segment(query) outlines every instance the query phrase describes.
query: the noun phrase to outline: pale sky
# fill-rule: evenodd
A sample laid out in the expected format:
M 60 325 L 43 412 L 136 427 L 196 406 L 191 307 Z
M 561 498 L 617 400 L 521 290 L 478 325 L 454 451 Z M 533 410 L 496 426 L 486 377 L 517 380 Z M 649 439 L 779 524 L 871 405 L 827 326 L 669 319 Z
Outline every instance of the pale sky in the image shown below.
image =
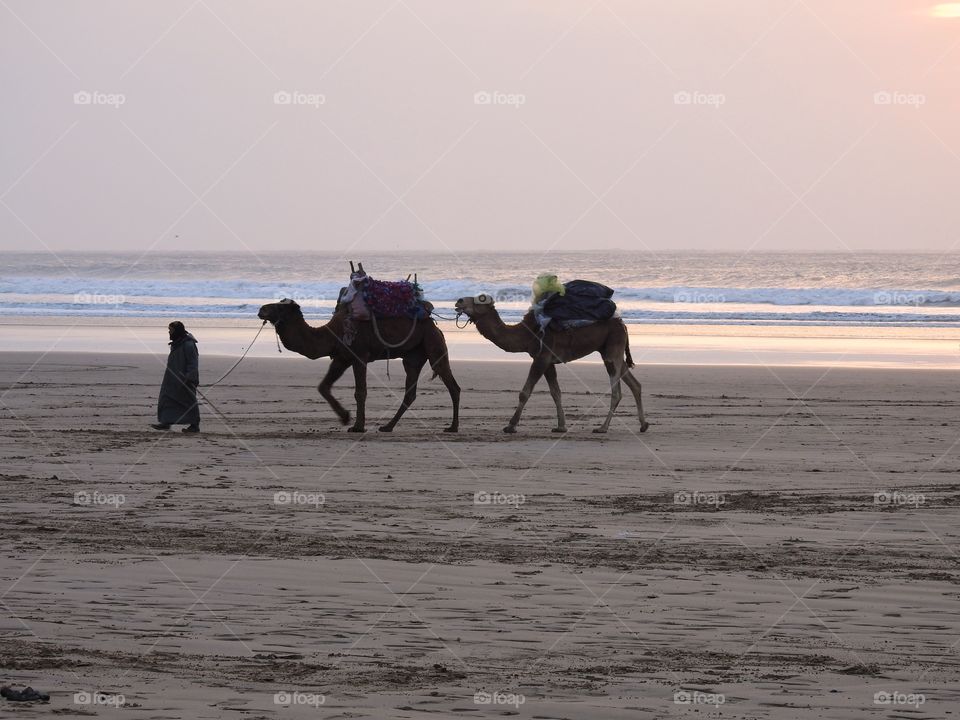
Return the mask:
M 346 247 L 374 250 L 666 249 L 732 251 L 946 251 L 960 249 L 957 195 L 960 169 L 960 7 L 902 0 L 565 1 L 345 0 L 340 2 L 203 0 L 115 1 L 3 0 L 0 4 L 0 250 L 329 250 Z

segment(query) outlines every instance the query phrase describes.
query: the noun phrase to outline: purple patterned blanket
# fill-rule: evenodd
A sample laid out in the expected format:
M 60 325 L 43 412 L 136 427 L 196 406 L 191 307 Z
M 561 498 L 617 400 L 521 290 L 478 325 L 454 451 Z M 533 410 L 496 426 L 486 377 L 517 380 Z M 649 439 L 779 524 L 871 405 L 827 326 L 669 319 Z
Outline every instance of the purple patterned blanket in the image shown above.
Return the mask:
M 363 298 L 369 309 L 376 315 L 382 317 L 408 317 L 418 315 L 422 296 L 419 286 L 408 281 L 393 282 L 376 280 L 372 278 L 367 278 L 363 287 Z

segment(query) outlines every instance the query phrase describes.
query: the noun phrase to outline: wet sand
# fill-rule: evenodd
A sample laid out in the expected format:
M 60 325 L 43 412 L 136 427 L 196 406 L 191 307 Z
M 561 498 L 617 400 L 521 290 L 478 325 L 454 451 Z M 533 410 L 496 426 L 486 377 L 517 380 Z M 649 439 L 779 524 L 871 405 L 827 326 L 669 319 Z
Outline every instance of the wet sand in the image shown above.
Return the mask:
M 442 385 L 425 373 L 416 405 L 391 436 L 376 432 L 377 423 L 392 416 L 403 385 L 400 363 L 373 365 L 366 435 L 347 434 L 314 390 L 326 361 L 250 358 L 208 395 L 225 419 L 205 406 L 202 436 L 149 431 L 163 360 L 147 355 L 1 353 L 0 363 L 0 479 L 3 483 L 0 568 L 0 683 L 28 684 L 53 696 L 49 705 L 0 704 L 2 716 L 87 715 L 109 718 L 437 717 L 620 718 L 702 717 L 771 718 L 949 717 L 958 714 L 960 431 L 955 371 L 639 365 L 651 430 L 642 436 L 628 393 L 607 436 L 592 434 L 608 406 L 606 375 L 593 363 L 561 368 L 570 433 L 553 435 L 554 408 L 544 385 L 537 389 L 516 437 L 500 433 L 527 370 L 523 362 L 458 362 L 453 368 L 464 390 L 461 433 L 445 435 L 450 406 Z M 217 378 L 233 359 L 204 357 L 204 380 Z M 345 378 L 337 394 L 352 409 L 352 384 Z

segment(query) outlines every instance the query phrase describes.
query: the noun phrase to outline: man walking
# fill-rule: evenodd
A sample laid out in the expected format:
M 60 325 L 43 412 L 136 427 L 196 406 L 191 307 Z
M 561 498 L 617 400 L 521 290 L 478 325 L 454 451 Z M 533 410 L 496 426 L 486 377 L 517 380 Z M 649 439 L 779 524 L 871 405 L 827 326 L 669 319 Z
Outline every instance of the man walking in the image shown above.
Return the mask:
M 197 387 L 199 383 L 199 358 L 196 339 L 186 329 L 182 322 L 174 321 L 169 324 L 170 350 L 158 400 L 158 422 L 150 427 L 159 430 L 169 430 L 173 424 L 187 424 L 182 433 L 198 433 L 200 417 L 197 401 Z

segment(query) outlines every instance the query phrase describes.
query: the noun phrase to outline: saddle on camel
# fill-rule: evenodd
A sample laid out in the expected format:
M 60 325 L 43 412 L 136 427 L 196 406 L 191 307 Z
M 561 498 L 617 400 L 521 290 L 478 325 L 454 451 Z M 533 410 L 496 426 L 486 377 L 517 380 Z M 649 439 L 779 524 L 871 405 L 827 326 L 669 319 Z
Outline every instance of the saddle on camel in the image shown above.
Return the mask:
M 600 283 L 578 279 L 561 284 L 556 275 L 543 274 L 539 276 L 533 284 L 533 300 L 532 309 L 542 330 L 568 330 L 608 320 L 616 315 L 617 307 L 612 298 L 614 290 Z
M 280 341 L 286 348 L 312 359 L 329 356 L 332 362 L 317 389 L 344 424 L 349 424 L 350 414 L 332 394 L 332 386 L 349 369 L 353 369 L 355 382 L 356 416 L 350 432 L 363 432 L 365 428 L 365 404 L 367 392 L 367 365 L 373 361 L 401 358 L 406 375 L 405 390 L 400 407 L 391 420 L 378 429 L 389 433 L 416 398 L 419 375 L 428 361 L 435 377 L 439 376 L 449 392 L 453 408 L 453 420 L 444 432 L 456 432 L 458 428 L 460 388 L 451 371 L 445 339 L 442 332 L 430 316 L 433 306 L 423 299 L 422 291 L 416 281 L 384 282 L 367 277 L 361 263 L 357 269 L 352 262 L 350 284 L 341 290 L 336 308 L 330 321 L 319 327 L 308 326 L 298 304 L 288 299 L 262 306 L 258 314 L 261 319 L 273 323 Z
M 433 305 L 424 299 L 423 292 L 414 275 L 414 281 L 410 281 L 410 275 L 404 281 L 381 281 L 370 277 L 365 273 L 362 263 L 358 263 L 356 268 L 351 260 L 351 272 L 349 285 L 341 288 L 335 312 L 345 311 L 350 324 L 369 321 L 375 324 L 378 318 L 410 318 L 417 321 L 428 319 L 433 310 Z

